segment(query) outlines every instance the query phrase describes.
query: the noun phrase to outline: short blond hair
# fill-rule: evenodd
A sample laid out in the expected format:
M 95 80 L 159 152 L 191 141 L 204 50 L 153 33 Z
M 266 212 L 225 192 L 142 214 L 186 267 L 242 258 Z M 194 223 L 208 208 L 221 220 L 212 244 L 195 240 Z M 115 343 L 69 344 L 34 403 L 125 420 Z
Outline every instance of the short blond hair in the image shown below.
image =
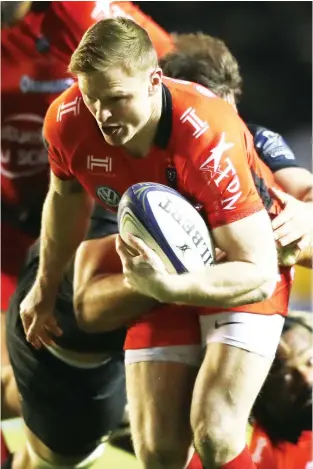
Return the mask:
M 165 75 L 174 78 L 181 79 L 198 83 L 209 89 L 219 96 L 223 98 L 232 93 L 237 103 L 242 91 L 242 78 L 240 73 L 239 64 L 224 42 L 218 38 L 199 32 L 198 33 L 182 34 L 173 34 L 173 40 L 176 50 L 164 56 L 160 61 L 160 65 Z
M 84 74 L 100 71 L 104 71 L 113 66 L 121 66 L 129 72 L 136 71 L 144 71 L 152 67 L 158 67 L 158 60 L 156 51 L 147 32 L 132 20 L 122 17 L 116 17 L 118 18 L 102 20 L 93 25 L 86 31 L 77 48 L 72 55 L 69 66 L 69 72 L 75 75 Z

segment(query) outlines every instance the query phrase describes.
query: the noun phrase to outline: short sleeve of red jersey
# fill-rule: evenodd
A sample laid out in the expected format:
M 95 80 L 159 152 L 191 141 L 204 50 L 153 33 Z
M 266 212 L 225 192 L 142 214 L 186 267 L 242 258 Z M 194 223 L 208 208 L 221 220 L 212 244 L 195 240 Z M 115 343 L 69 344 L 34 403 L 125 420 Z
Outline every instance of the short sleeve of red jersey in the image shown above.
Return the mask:
M 218 98 L 205 99 L 206 107 L 202 105 L 198 108 L 189 108 L 180 120 L 185 124 L 185 133 L 188 132 L 187 125 L 194 129 L 190 155 L 183 171 L 186 188 L 191 196 L 202 205 L 207 217 L 210 226 L 214 228 L 240 220 L 264 208 L 253 179 L 250 167 L 250 153 L 248 142 L 250 134 L 237 114 L 231 107 Z
M 56 99 L 49 108 L 46 115 L 44 120 L 43 131 L 43 140 L 48 152 L 48 157 L 50 166 L 52 171 L 59 179 L 66 180 L 72 179 L 74 177 L 69 168 L 67 164 L 65 159 L 62 154 L 62 150 L 58 133 L 57 116 L 58 105 Z

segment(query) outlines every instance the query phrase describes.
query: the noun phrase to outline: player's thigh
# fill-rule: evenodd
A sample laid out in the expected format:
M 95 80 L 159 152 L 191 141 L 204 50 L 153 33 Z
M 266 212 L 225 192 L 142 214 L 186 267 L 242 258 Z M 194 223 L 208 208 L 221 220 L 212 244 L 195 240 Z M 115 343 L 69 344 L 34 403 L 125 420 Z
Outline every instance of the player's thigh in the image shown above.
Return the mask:
M 248 418 L 250 411 L 268 373 L 275 355 L 279 341 L 284 321 L 283 317 L 276 315 L 263 315 L 235 312 L 204 316 L 200 318 L 203 345 L 206 345 L 206 353 L 199 372 L 195 386 L 192 407 L 192 418 L 193 424 L 206 418 L 213 419 L 212 408 L 217 410 L 216 415 L 217 419 L 221 418 L 219 409 L 223 409 L 222 413 L 232 416 L 233 421 L 245 423 Z
M 125 353 L 127 394 L 131 426 L 135 447 L 141 444 L 160 447 L 166 444 L 174 445 L 176 441 L 180 441 L 183 447 L 184 439 L 189 444 L 191 436 L 190 421 L 190 407 L 193 388 L 195 380 L 201 360 L 200 330 L 198 317 L 189 308 L 165 307 L 156 310 L 143 317 L 129 328 L 125 344 Z
M 195 380 L 197 373 L 197 368 L 183 363 L 163 362 L 142 362 L 126 366 L 127 395 L 129 407 L 129 414 L 132 432 L 135 442 L 146 444 L 152 449 L 156 449 L 160 444 L 164 446 L 162 440 L 167 439 L 173 444 L 177 441 L 189 443 L 191 438 L 190 413 L 191 399 Z

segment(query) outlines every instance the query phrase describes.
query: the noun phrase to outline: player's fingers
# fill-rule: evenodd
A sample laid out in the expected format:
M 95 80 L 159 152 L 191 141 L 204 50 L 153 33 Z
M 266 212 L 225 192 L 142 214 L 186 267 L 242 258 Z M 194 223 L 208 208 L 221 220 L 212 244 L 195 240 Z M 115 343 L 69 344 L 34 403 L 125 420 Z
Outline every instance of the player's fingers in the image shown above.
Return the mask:
M 127 247 L 126 245 L 120 236 L 119 234 L 116 239 L 116 251 L 118 254 L 120 258 L 123 265 L 124 266 L 125 266 L 129 263 L 129 259 L 130 255 L 127 249 Z
M 272 187 L 268 189 L 274 196 L 282 205 L 286 205 L 289 200 L 290 200 L 290 196 L 284 192 L 276 188 Z
M 215 251 L 215 260 L 217 263 L 223 261 L 224 259 L 225 261 L 227 257 L 226 253 L 218 248 L 216 248 Z
M 38 319 L 34 318 L 33 318 L 32 322 L 28 330 L 26 337 L 27 341 L 31 343 L 34 347 L 39 349 L 41 347 L 41 343 L 38 337 L 40 328 L 41 327 L 39 322 Z
M 292 219 L 293 215 L 292 211 L 286 205 L 286 208 L 272 221 L 272 227 L 274 231 Z
M 278 242 L 280 246 L 285 247 L 290 245 L 291 244 L 296 243 L 297 247 L 302 237 L 300 232 L 296 230 L 291 232 L 290 232 L 280 238 Z
M 140 238 L 135 236 L 131 234 L 129 234 L 128 237 L 128 241 L 131 247 L 137 251 L 138 251 L 138 253 L 144 256 L 149 254 L 151 250 L 150 249 Z
M 45 326 L 48 331 L 49 329 L 49 332 L 56 336 L 61 336 L 63 333 L 62 329 L 58 326 L 56 319 L 54 316 L 51 316 L 47 321 Z
M 296 230 L 291 222 L 292 221 L 288 221 L 286 222 L 274 231 L 274 236 L 276 241 L 281 241 L 279 240 L 288 234 L 291 233 Z
M 41 332 L 40 330 L 39 338 L 41 342 L 47 345 L 51 345 L 53 342 L 53 340 L 50 335 L 50 331 L 45 328 L 47 327 L 42 327 Z
M 58 337 L 62 336 L 63 332 L 61 328 L 60 328 L 56 325 L 46 325 L 45 327 L 49 332 L 51 334 Z
M 23 313 L 20 314 L 23 327 L 25 335 L 27 335 L 29 329 L 32 322 L 32 318 L 30 316 Z

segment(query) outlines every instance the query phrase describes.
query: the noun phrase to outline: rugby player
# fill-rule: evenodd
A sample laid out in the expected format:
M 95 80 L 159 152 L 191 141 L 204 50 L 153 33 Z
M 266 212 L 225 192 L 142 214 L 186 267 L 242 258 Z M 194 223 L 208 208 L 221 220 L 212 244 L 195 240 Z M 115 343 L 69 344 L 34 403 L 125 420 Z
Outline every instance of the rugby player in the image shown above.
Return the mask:
M 272 173 L 257 157 L 251 136 L 232 106 L 199 85 L 180 83 L 162 77 L 155 50 L 145 31 L 130 20 L 120 18 L 99 22 L 86 32 L 70 63 L 70 70 L 79 81 L 53 103 L 46 116 L 44 130 L 52 172 L 50 189 L 43 209 L 40 262 L 37 277 L 31 290 L 21 305 L 21 316 L 27 338 L 36 348 L 49 339 L 47 331 L 55 334 L 59 331 L 52 307 L 63 269 L 81 241 L 88 226 L 92 198 L 98 198 L 107 208 L 116 209 L 121 194 L 130 184 L 147 180 L 175 185 L 179 192 L 201 204 L 217 246 L 227 254 L 229 262 L 208 268 L 200 275 L 169 275 L 141 240 L 129 240 L 141 255 L 131 259 L 118 239 L 118 252 L 122 258 L 126 280 L 116 288 L 116 306 L 125 293 L 151 298 L 162 303 L 184 304 L 191 306 L 184 312 L 178 305 L 170 314 L 162 315 L 158 309 L 128 327 L 126 343 L 127 381 L 131 423 L 136 453 L 145 468 L 183 468 L 191 440 L 190 413 L 195 443 L 204 464 L 212 467 L 249 469 L 255 467 L 245 443 L 245 427 L 252 405 L 267 374 L 276 350 L 287 309 L 291 277 L 288 269 L 281 274 L 277 285 L 277 255 L 270 219 L 280 213 L 280 205 L 265 191 L 261 200 L 250 171 L 263 180 L 265 187 L 275 186 Z M 196 367 L 201 364 L 200 325 L 206 353 L 199 372 Z M 140 268 L 144 264 L 151 271 L 144 283 Z M 169 379 L 177 384 L 169 389 Z
M 126 401 L 123 345 L 125 336 L 125 328 L 117 328 L 113 331 L 89 334 L 88 324 L 82 325 L 80 319 L 75 316 L 73 305 L 73 280 L 74 271 L 73 262 L 69 265 L 61 282 L 55 302 L 54 312 L 63 331 L 62 336 L 56 337 L 40 350 L 33 348 L 26 340 L 19 313 L 19 306 L 30 289 L 35 279 L 39 261 L 39 241 L 29 248 L 26 260 L 19 278 L 17 289 L 12 298 L 7 316 L 7 340 L 9 355 L 21 400 L 22 415 L 25 425 L 26 445 L 14 454 L 4 467 L 18 469 L 36 469 L 60 467 L 73 468 L 90 468 L 103 451 L 103 438 L 121 423 Z M 76 262 L 79 273 L 74 280 L 80 284 L 91 268 L 89 263 L 84 260 L 84 265 L 80 267 L 83 250 L 98 251 L 100 242 L 101 248 L 101 271 L 113 274 L 121 271 L 121 264 L 114 249 L 117 226 L 115 215 L 106 211 L 103 207 L 97 205 L 92 214 L 90 228 L 85 240 L 81 245 Z M 111 329 L 102 321 L 101 330 Z

